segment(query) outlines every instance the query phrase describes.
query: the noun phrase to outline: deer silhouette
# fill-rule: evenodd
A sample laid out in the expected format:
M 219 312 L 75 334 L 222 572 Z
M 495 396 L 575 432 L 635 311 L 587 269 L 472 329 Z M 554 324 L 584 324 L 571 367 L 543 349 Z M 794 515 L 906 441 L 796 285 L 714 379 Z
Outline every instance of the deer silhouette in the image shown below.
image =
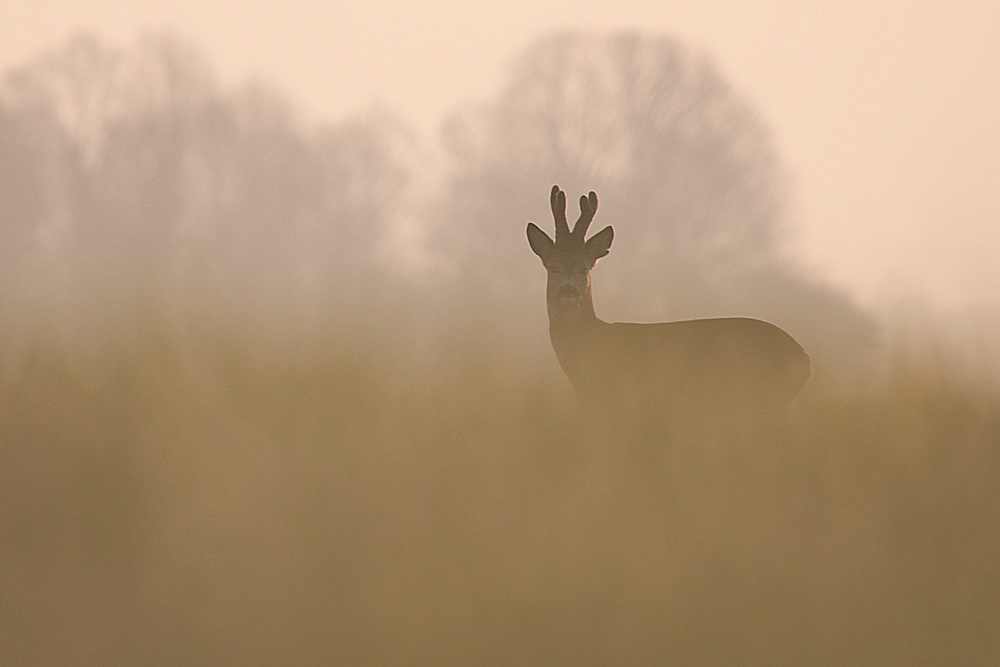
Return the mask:
M 531 221 L 527 226 L 528 243 L 548 271 L 546 294 L 551 342 L 559 363 L 577 394 L 593 409 L 667 426 L 727 417 L 732 424 L 734 416 L 751 424 L 759 419 L 772 420 L 783 414 L 811 375 L 809 356 L 791 336 L 773 324 L 756 319 L 733 317 L 654 323 L 607 323 L 597 318 L 593 303 L 591 274 L 597 260 L 608 254 L 615 233 L 610 225 L 586 240 L 585 236 L 598 208 L 596 193 L 580 197 L 580 216 L 571 231 L 566 220 L 566 194 L 556 185 L 551 189 L 550 203 L 555 222 L 555 241 Z

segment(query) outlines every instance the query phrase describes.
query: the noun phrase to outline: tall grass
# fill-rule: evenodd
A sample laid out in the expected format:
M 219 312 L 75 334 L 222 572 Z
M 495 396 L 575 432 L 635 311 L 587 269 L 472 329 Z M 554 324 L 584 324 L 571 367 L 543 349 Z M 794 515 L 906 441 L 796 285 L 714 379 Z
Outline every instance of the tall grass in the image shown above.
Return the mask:
M 91 356 L 39 340 L 27 346 L 18 365 L 3 365 L 0 392 L 0 661 L 4 665 L 428 665 L 989 665 L 1000 658 L 1000 408 L 996 392 L 914 359 L 896 359 L 883 387 L 866 393 L 826 392 L 819 376 L 796 407 L 786 433 L 728 449 L 687 443 L 659 459 L 633 455 L 662 445 L 597 424 L 578 412 L 566 382 L 553 368 L 526 369 L 516 354 L 466 346 L 443 363 L 415 364 L 390 346 L 322 344 L 270 352 L 238 332 L 171 334 L 153 328 Z

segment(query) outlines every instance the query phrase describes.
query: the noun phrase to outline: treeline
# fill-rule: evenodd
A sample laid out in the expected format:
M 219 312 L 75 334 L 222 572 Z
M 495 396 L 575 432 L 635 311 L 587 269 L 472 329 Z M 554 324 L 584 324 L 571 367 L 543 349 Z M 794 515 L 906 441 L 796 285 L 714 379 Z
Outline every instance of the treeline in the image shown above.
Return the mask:
M 739 314 L 774 320 L 803 340 L 817 358 L 855 358 L 876 343 L 875 325 L 846 296 L 808 277 L 783 251 L 782 243 L 794 221 L 788 218 L 789 181 L 763 120 L 704 56 L 667 37 L 563 34 L 540 40 L 519 57 L 494 101 L 448 118 L 439 144 L 428 144 L 397 117 L 378 113 L 319 126 L 304 126 L 279 93 L 257 85 L 225 90 L 193 48 L 172 37 L 146 37 L 127 50 L 109 46 L 90 36 L 78 36 L 4 76 L 0 89 L 0 322 L 12 340 L 36 330 L 59 331 L 68 339 L 99 338 L 126 326 L 137 306 L 183 327 L 206 319 L 251 326 L 261 335 L 284 339 L 387 330 L 438 342 L 471 321 L 484 322 L 512 344 L 539 348 L 537 332 L 544 324 L 540 272 L 522 237 L 526 220 L 548 223 L 545 192 L 556 181 L 572 192 L 599 191 L 604 219 L 618 230 L 614 254 L 601 265 L 596 282 L 598 309 L 606 318 L 648 320 Z

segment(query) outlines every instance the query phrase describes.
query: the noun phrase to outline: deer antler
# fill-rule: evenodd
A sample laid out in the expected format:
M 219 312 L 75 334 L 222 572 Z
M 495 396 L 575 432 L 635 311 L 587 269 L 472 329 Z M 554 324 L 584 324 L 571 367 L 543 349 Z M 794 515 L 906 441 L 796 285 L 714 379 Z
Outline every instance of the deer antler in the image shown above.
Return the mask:
M 571 236 L 566 216 L 566 196 L 564 192 L 560 190 L 559 185 L 554 185 L 551 190 L 550 201 L 552 212 L 554 217 L 556 233 L 556 242 L 567 239 Z
M 576 238 L 582 243 L 584 242 L 586 233 L 596 213 L 598 202 L 595 191 L 590 191 L 588 196 L 581 196 L 580 201 L 581 214 L 572 231 L 572 236 Z

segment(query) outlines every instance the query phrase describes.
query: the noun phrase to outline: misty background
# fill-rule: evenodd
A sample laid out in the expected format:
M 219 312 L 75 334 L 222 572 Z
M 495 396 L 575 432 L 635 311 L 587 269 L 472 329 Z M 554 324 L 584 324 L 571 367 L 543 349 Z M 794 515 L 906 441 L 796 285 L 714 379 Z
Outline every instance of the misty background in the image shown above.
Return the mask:
M 312 119 L 267 81 L 225 83 L 198 46 L 174 33 L 149 33 L 127 44 L 79 32 L 6 69 L 0 82 L 0 433 L 3 514 L 0 518 L 0 651 L 13 664 L 73 661 L 81 664 L 498 664 L 810 663 L 909 664 L 990 664 L 999 651 L 995 510 L 1000 506 L 996 312 L 990 303 L 946 321 L 931 300 L 872 308 L 797 255 L 795 233 L 803 226 L 795 179 L 763 114 L 705 51 L 667 35 L 561 31 L 525 42 L 496 89 L 451 111 L 434 134 L 413 119 L 379 106 L 331 122 Z M 523 237 L 528 219 L 550 228 L 547 192 L 554 182 L 575 195 L 594 189 L 600 196 L 599 224 L 615 225 L 616 244 L 595 271 L 595 308 L 608 321 L 745 315 L 773 321 L 796 337 L 813 357 L 815 374 L 784 441 L 754 452 L 692 454 L 665 479 L 622 459 L 623 436 L 586 428 L 548 345 L 543 272 Z
M 1000 229 L 994 212 L 1000 207 L 1000 125 L 995 110 L 1000 102 L 1000 7 L 988 0 L 952 4 L 850 1 L 834 5 L 774 0 L 761 7 L 723 0 L 663 2 L 625 0 L 612 7 L 594 0 L 521 4 L 483 2 L 471 9 L 440 0 L 415 5 L 394 0 L 368 5 L 326 7 L 307 0 L 280 7 L 260 2 L 235 6 L 220 0 L 134 3 L 104 0 L 83 4 L 62 0 L 12 4 L 0 29 L 0 69 L 18 68 L 80 29 L 92 30 L 110 44 L 125 46 L 150 27 L 177 33 L 197 45 L 228 88 L 251 78 L 277 85 L 304 119 L 321 122 L 339 121 L 374 107 L 394 110 L 434 145 L 442 118 L 464 108 L 486 102 L 498 92 L 517 53 L 541 35 L 559 30 L 612 31 L 642 30 L 676 36 L 708 53 L 739 91 L 750 99 L 772 129 L 774 144 L 793 177 L 794 234 L 788 239 L 797 257 L 866 305 L 884 309 L 900 300 L 925 301 L 953 322 L 996 309 L 1000 282 L 994 259 L 1000 249 Z

